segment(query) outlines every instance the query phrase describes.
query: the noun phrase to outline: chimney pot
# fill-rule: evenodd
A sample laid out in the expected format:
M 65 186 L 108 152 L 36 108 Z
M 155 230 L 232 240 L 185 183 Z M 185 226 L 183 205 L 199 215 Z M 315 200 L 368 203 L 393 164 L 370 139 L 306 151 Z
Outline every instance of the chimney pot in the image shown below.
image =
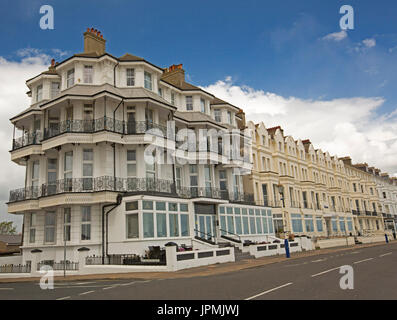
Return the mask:
M 55 59 L 52 59 L 51 62 L 51 63 L 52 68 L 55 64 Z
M 89 53 L 96 52 L 97 55 L 103 55 L 106 51 L 106 41 L 103 37 L 103 36 L 99 30 L 92 28 L 88 28 L 86 33 L 84 35 L 84 52 Z

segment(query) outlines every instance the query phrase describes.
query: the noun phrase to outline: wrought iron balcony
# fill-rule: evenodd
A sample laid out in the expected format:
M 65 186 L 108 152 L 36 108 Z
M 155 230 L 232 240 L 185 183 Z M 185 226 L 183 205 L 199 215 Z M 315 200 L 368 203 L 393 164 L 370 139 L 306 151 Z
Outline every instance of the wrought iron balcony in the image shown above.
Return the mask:
M 63 179 L 41 185 L 42 186 L 28 187 L 10 191 L 10 195 L 9 202 L 14 202 L 26 200 L 36 199 L 43 197 L 66 193 L 73 193 L 111 191 L 128 193 L 139 192 L 161 193 L 174 194 L 176 195 L 173 181 L 157 179 L 133 178 L 116 178 L 109 176 L 101 176 L 103 177 L 89 178 L 77 178 Z
M 157 124 L 156 124 L 151 121 L 124 121 L 106 117 L 104 117 L 93 120 L 68 120 L 53 124 L 52 124 L 50 128 L 46 128 L 44 132 L 44 139 L 48 139 L 65 133 L 93 133 L 103 131 L 108 131 L 125 135 L 134 134 L 144 134 L 150 129 L 154 135 L 166 136 L 167 132 L 167 127 Z M 158 133 L 154 132 L 158 129 Z
M 40 144 L 43 138 L 43 136 L 41 131 L 33 131 L 35 132 L 25 133 L 22 137 L 15 139 L 13 139 L 13 143 L 12 148 L 13 151 L 30 145 L 35 145 Z
M 229 191 L 211 187 L 180 187 L 176 188 L 174 182 L 170 180 L 139 178 L 116 178 L 109 176 L 91 178 L 73 178 L 63 179 L 47 183 L 40 186 L 28 187 L 10 191 L 9 203 L 36 199 L 43 197 L 67 193 L 85 193 L 107 191 L 111 191 L 132 194 L 136 193 L 165 194 L 176 197 L 187 198 L 207 198 L 229 200 L 235 202 L 254 203 L 253 199 L 253 195 L 229 192 Z

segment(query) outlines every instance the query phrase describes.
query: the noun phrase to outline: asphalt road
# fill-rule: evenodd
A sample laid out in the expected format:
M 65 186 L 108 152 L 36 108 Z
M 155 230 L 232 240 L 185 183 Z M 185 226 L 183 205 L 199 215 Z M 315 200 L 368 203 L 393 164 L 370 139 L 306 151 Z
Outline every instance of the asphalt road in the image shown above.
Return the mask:
M 389 244 L 365 248 L 358 248 L 291 260 L 223 274 L 188 278 L 144 280 L 125 280 L 56 282 L 53 290 L 42 290 L 38 283 L 0 283 L 0 300 L 15 299 L 83 300 L 100 299 L 179 300 L 249 300 L 278 299 L 306 299 L 310 300 L 321 299 L 397 299 L 397 241 Z M 354 290 L 341 290 L 339 283 L 343 274 L 339 274 L 340 266 L 349 265 L 353 267 L 354 275 Z

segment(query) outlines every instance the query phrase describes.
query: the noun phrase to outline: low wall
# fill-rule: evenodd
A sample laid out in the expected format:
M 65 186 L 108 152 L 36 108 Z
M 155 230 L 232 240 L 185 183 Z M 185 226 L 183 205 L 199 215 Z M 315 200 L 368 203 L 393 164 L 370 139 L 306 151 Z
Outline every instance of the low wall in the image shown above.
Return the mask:
M 96 274 L 111 274 L 122 273 L 143 272 L 164 272 L 169 271 L 168 266 L 138 266 L 116 265 L 85 265 L 78 273 L 79 275 Z M 71 273 L 66 273 L 69 274 Z
M 230 247 L 213 249 L 198 250 L 181 252 L 177 252 L 175 246 L 166 247 L 166 252 L 167 266 L 169 271 L 175 271 L 190 268 L 214 264 L 218 263 L 235 262 L 234 247 Z
M 339 238 L 331 239 L 317 240 L 315 247 L 321 249 L 336 247 L 345 246 L 351 246 L 355 244 L 354 237 L 349 237 L 345 238 Z
M 378 236 L 362 237 L 357 237 L 358 241 L 359 241 L 364 244 L 371 243 L 382 242 L 386 242 L 385 236 L 383 234 L 382 236 Z M 389 236 L 389 240 L 391 240 L 394 238 L 390 238 Z
M 255 256 L 253 257 L 257 258 L 276 255 L 281 254 L 285 254 L 285 251 L 284 244 L 278 243 L 270 243 L 268 244 L 249 245 L 249 249 L 250 255 Z

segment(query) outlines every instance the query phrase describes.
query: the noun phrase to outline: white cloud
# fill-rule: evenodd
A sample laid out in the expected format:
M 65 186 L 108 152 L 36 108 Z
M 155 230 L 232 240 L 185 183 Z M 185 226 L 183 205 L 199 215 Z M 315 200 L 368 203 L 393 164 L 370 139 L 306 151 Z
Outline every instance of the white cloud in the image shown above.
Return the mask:
M 376 115 L 376 110 L 386 102 L 381 98 L 365 98 L 359 97 L 328 100 L 306 100 L 295 97 L 285 97 L 260 90 L 255 90 L 249 87 L 235 85 L 230 78 L 226 80 L 217 82 L 204 88 L 218 97 L 244 109 L 246 113 L 246 118 L 255 122 L 263 121 L 266 127 L 282 126 L 286 135 L 290 135 L 297 139 L 310 139 L 316 148 L 320 148 L 340 157 L 350 155 L 354 162 L 365 162 L 391 174 L 397 173 L 397 117 L 397 112 L 381 116 Z
M 330 40 L 339 42 L 340 41 L 346 38 L 347 38 L 348 35 L 346 31 L 345 30 L 341 30 L 343 31 L 332 33 L 327 35 L 322 38 L 324 40 Z
M 17 56 L 21 58 L 19 62 L 8 60 L 0 56 L 0 169 L 0 221 L 6 219 L 16 221 L 21 220 L 11 216 L 6 213 L 6 206 L 3 205 L 4 201 L 8 201 L 9 190 L 12 189 L 23 187 L 24 177 L 24 167 L 14 164 L 10 159 L 9 151 L 12 146 L 12 140 L 13 128 L 9 119 L 28 107 L 30 102 L 26 94 L 28 90 L 25 83 L 26 80 L 40 73 L 48 68 L 50 57 L 38 50 L 29 48 L 17 51 Z
M 362 41 L 364 45 L 368 48 L 371 48 L 376 46 L 376 40 L 372 38 L 368 39 L 366 39 Z

